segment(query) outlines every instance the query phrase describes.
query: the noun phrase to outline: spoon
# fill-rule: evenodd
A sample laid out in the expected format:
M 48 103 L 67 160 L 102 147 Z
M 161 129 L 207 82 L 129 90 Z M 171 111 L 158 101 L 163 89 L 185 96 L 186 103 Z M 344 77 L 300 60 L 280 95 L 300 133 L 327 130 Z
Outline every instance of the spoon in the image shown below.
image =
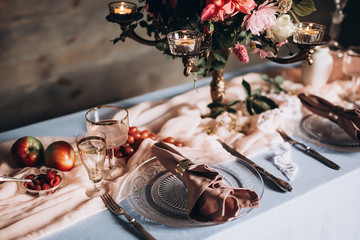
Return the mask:
M 7 181 L 14 182 L 32 182 L 34 181 L 30 179 L 18 178 L 11 177 L 5 176 L 0 176 L 0 182 L 9 182 Z

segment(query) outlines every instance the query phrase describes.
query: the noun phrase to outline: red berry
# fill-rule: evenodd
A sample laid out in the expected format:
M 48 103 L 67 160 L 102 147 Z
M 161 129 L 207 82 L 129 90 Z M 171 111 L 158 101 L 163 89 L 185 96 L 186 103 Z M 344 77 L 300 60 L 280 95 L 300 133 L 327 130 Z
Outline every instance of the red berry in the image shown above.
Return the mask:
M 114 151 L 119 151 L 120 150 L 120 146 L 115 148 L 114 147 Z
M 132 126 L 131 128 L 130 126 L 128 133 L 129 135 L 133 135 L 133 134 L 137 133 L 138 129 L 136 126 Z
M 135 140 L 140 139 L 141 135 L 140 136 L 140 132 L 135 132 L 137 133 L 131 134 L 134 136 Z
M 168 143 L 174 144 L 175 143 L 175 139 L 172 137 L 168 137 L 164 139 L 161 141 Z
M 183 147 L 183 143 L 181 142 L 175 142 L 174 145 L 178 147 Z
M 123 153 L 120 151 L 115 151 L 114 154 L 116 158 L 122 158 L 123 157 Z
M 35 185 L 34 190 L 38 190 L 38 191 L 42 189 L 41 185 Z
M 51 189 L 51 186 L 49 184 L 45 183 L 41 186 L 42 191 L 43 190 Z
M 133 144 L 135 141 L 135 137 L 132 135 L 128 135 L 128 140 L 127 141 L 128 143 Z
M 140 139 L 145 139 L 149 137 L 149 130 L 143 130 L 145 131 L 141 131 L 140 134 Z
M 126 146 L 128 147 L 125 147 L 125 153 L 129 156 L 131 156 L 134 152 L 135 151 L 133 147 L 129 146 Z
M 34 174 L 31 174 L 27 176 L 24 178 L 27 179 L 33 180 L 35 177 L 35 175 Z
M 54 171 L 48 170 L 46 174 L 46 178 L 48 182 L 52 179 L 54 178 L 57 173 Z
M 34 189 L 35 185 L 33 182 L 26 182 L 25 181 L 24 186 L 29 189 Z
M 156 140 L 156 134 L 152 133 L 150 133 L 149 136 L 150 139 L 155 140 Z
M 55 177 L 54 175 L 54 179 L 53 177 L 49 182 L 50 186 L 53 187 L 58 185 L 61 181 L 62 180 L 60 175 L 56 175 Z

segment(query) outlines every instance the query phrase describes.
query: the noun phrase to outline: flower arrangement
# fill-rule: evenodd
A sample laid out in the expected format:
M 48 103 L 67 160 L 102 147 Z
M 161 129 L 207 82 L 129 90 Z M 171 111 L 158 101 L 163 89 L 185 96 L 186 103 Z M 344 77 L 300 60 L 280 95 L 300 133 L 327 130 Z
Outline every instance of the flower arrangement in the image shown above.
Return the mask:
M 197 0 L 137 0 L 141 3 L 145 3 L 145 8 L 138 8 L 139 17 L 138 18 L 139 22 L 134 22 L 128 27 L 135 28 L 138 24 L 146 29 L 149 36 L 155 35 L 156 38 L 163 37 L 169 33 L 176 30 L 195 30 L 204 34 L 205 40 L 209 45 L 206 53 L 200 56 L 197 62 L 197 67 L 200 69 L 198 75 L 207 75 L 208 71 L 220 70 L 224 68 L 226 64 L 229 50 L 232 50 L 239 60 L 244 63 L 250 62 L 248 53 L 253 53 L 258 54 L 261 58 L 270 57 L 275 57 L 278 53 L 280 47 L 287 43 L 287 38 L 291 36 L 295 31 L 294 22 L 297 22 L 297 16 L 304 16 L 316 11 L 313 0 Z M 160 50 L 166 52 L 167 47 L 165 40 L 155 46 Z M 147 16 L 146 20 L 142 20 L 142 11 L 146 8 Z M 125 41 L 126 35 L 114 40 L 114 43 L 119 40 Z

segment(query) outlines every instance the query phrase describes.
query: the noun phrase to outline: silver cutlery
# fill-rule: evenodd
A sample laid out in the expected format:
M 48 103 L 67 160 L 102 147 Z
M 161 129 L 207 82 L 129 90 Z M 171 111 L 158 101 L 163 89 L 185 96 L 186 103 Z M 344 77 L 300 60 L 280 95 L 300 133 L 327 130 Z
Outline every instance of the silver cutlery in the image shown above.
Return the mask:
M 241 159 L 252 166 L 253 167 L 261 174 L 278 186 L 281 190 L 289 192 L 292 192 L 293 190 L 292 186 L 287 182 L 281 179 L 276 177 L 249 159 L 245 156 L 240 153 L 225 143 L 220 141 L 219 141 L 222 145 L 224 149 L 232 155 Z
M 5 176 L 0 176 L 0 182 L 32 182 L 34 181 L 30 179 L 18 178 L 11 177 Z
M 135 228 L 145 239 L 150 240 L 155 240 L 155 239 L 150 233 L 146 231 L 144 227 L 140 224 L 133 218 L 127 214 L 123 208 L 116 203 L 112 197 L 108 194 L 105 194 L 101 196 L 101 198 L 106 206 L 113 214 L 117 215 L 121 215 L 125 216 L 125 217 L 131 225 L 133 225 Z
M 338 170 L 340 169 L 340 166 L 326 158 L 316 151 L 312 149 L 308 146 L 300 142 L 295 140 L 290 137 L 281 129 L 277 129 L 277 131 L 285 141 L 294 146 L 297 146 L 303 151 L 314 158 L 320 161 L 320 162 L 333 169 Z

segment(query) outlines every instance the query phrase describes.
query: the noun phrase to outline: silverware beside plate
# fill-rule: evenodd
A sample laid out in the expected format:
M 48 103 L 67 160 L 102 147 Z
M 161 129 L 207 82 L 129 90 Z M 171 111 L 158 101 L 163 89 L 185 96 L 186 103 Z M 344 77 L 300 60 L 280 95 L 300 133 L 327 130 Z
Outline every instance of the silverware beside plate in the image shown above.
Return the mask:
M 118 205 L 114 200 L 109 194 L 105 194 L 101 196 L 101 198 L 106 206 L 113 214 L 117 215 L 121 215 L 125 216 L 125 217 L 131 225 L 135 226 L 134 227 L 145 239 L 150 240 L 155 240 L 155 238 L 140 224 L 133 218 L 125 212 L 125 209 Z
M 224 149 L 232 155 L 239 158 L 249 164 L 257 170 L 260 174 L 264 176 L 271 181 L 283 191 L 292 192 L 293 190 L 292 186 L 287 182 L 281 179 L 276 177 L 249 159 L 245 156 L 228 145 L 226 143 L 219 141 Z
M 323 156 L 319 153 L 303 143 L 300 142 L 293 139 L 289 136 L 282 130 L 281 129 L 277 129 L 277 131 L 284 140 L 285 141 L 294 146 L 298 146 L 298 149 L 302 150 L 304 152 L 314 158 L 320 161 L 320 162 L 333 169 L 338 170 L 340 169 L 340 166 Z

